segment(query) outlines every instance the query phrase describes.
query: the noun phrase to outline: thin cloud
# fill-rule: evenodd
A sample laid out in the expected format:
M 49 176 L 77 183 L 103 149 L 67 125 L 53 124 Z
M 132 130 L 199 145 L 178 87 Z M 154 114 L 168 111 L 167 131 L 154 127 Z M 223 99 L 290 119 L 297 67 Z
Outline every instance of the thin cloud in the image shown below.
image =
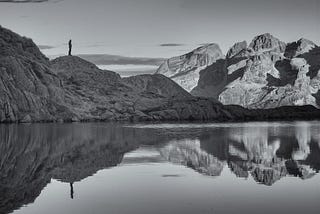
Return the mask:
M 43 50 L 55 48 L 54 46 L 44 45 L 38 45 L 39 49 Z
M 158 58 L 138 57 L 131 57 L 115 55 L 101 54 L 80 54 L 78 56 L 97 65 L 151 65 L 158 66 L 162 64 L 165 59 L 163 58 Z
M 208 42 L 210 43 L 205 43 L 197 44 L 200 46 L 204 46 L 213 44 L 215 43 L 212 43 Z
M 163 43 L 165 44 L 160 44 L 161 47 L 171 47 L 184 46 L 184 44 L 174 43 Z
M 64 0 L 0 0 L 0 3 L 37 3 L 52 2 L 54 3 L 62 1 Z

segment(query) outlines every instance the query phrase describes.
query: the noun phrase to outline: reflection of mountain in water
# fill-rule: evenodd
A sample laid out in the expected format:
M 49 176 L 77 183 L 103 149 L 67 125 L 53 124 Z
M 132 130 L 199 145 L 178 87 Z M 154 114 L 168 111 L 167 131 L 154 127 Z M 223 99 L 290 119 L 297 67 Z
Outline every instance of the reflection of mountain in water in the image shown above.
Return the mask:
M 304 124 L 299 124 L 293 129 L 289 129 L 281 127 L 275 127 L 256 128 L 252 127 L 240 129 L 239 132 L 231 133 L 230 136 L 231 142 L 229 145 L 230 156 L 229 161 L 231 166 L 230 168 L 238 175 L 242 173 L 241 170 L 247 171 L 251 172 L 252 177 L 258 182 L 268 185 L 271 185 L 284 176 L 291 175 L 304 179 L 312 177 L 320 169 L 317 167 L 312 167 L 313 164 L 307 160 L 309 156 L 319 155 L 319 147 L 311 149 L 311 144 L 318 144 L 312 139 L 311 128 Z M 316 137 L 317 132 L 314 133 Z
M 109 124 L 64 124 L 4 125 L 0 126 L 0 213 L 8 213 L 26 204 L 31 203 L 37 198 L 43 188 L 49 183 L 52 178 L 72 184 L 94 174 L 99 170 L 115 166 L 121 162 L 125 153 L 136 149 L 141 145 L 151 145 L 159 151 L 162 158 L 168 161 L 186 166 L 202 174 L 212 176 L 220 176 L 226 165 L 237 177 L 246 178 L 250 176 L 259 183 L 271 185 L 284 176 L 293 176 L 308 179 L 320 171 L 320 126 L 307 123 L 299 123 L 294 126 L 290 125 L 281 126 L 281 124 L 267 125 L 259 124 L 209 128 L 184 128 L 165 130 L 157 129 L 124 127 L 119 125 Z
M 171 142 L 165 147 L 161 149 L 161 154 L 169 161 L 175 163 L 179 163 L 206 175 L 219 176 L 223 170 L 224 162 L 228 164 L 230 170 L 238 177 L 243 178 L 248 178 L 250 174 L 256 182 L 267 185 L 271 185 L 281 178 L 289 175 L 306 179 L 315 175 L 320 170 L 320 161 L 319 128 L 311 127 L 301 122 L 294 127 L 272 127 L 256 127 L 252 126 L 223 129 L 212 129 L 208 135 L 208 131 L 198 135 L 198 139 L 180 140 Z
M 184 165 L 193 169 L 203 174 L 213 176 L 219 176 L 223 169 L 224 163 L 212 155 L 206 152 L 200 148 L 201 145 L 199 140 L 177 140 L 179 141 L 174 141 L 170 143 L 160 150 L 161 155 L 167 160 L 171 162 Z

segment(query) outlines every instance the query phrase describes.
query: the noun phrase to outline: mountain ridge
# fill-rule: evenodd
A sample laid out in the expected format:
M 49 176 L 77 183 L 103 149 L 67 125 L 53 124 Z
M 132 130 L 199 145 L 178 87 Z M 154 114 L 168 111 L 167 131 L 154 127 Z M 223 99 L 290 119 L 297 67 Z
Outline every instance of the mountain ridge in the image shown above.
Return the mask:
M 199 73 L 199 79 L 193 79 L 188 86 L 182 84 L 173 77 L 168 76 L 166 71 L 160 70 L 161 65 L 157 73 L 161 73 L 171 78 L 188 91 L 195 96 L 215 98 L 225 105 L 239 105 L 248 108 L 255 109 L 274 108 L 282 106 L 312 105 L 319 108 L 319 99 L 320 55 L 319 46 L 307 39 L 303 38 L 287 44 L 268 33 L 255 36 L 249 44 L 245 41 L 235 43 L 227 52 L 225 58 L 221 58 L 203 67 L 199 66 L 193 67 Z M 177 70 L 184 79 L 189 79 L 193 76 L 178 69 Z

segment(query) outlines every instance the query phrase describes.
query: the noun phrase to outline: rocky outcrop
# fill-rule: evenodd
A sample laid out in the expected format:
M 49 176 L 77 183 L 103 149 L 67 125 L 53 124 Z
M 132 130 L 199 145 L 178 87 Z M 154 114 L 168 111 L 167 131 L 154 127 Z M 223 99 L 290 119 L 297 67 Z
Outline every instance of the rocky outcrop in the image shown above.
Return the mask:
M 122 116 L 129 117 L 129 113 L 128 115 L 121 114 L 127 112 L 133 112 L 131 99 L 124 94 L 132 92 L 132 88 L 122 83 L 120 76 L 113 72 L 100 70 L 94 65 L 78 57 L 72 56 L 67 56 L 65 57 L 61 57 L 56 59 L 51 62 L 52 68 L 57 74 L 61 80 L 65 93 L 65 101 L 67 108 L 73 112 L 72 120 L 83 120 L 100 119 L 105 120 L 114 119 Z
M 278 39 L 269 34 L 264 34 L 254 38 L 247 49 L 244 42 L 235 44 L 228 52 L 226 59 L 218 61 L 200 72 L 200 76 L 198 84 L 190 93 L 196 96 L 207 97 L 212 97 L 217 99 L 222 103 L 226 105 L 240 105 L 247 108 L 256 109 L 273 108 L 283 106 L 293 106 L 312 105 L 319 108 L 319 91 L 317 87 L 317 73 L 320 68 L 320 53 L 317 46 L 312 42 L 305 39 L 301 39 L 296 42 L 287 45 Z
M 146 110 L 155 108 L 166 101 L 178 98 L 182 99 L 191 97 L 191 95 L 181 88 L 174 82 L 168 78 L 162 75 L 142 75 L 121 79 L 119 75 L 111 71 L 101 70 L 94 65 L 78 57 L 68 56 L 55 59 L 51 63 L 54 70 L 62 81 L 64 89 L 66 92 L 66 105 L 75 114 L 72 119 L 81 120 L 129 120 L 133 118 L 138 118 L 153 119 L 144 113 Z
M 156 73 L 158 74 L 162 74 L 172 79 L 185 89 L 185 90 L 190 91 L 197 85 L 199 78 L 199 72 L 203 69 L 212 64 L 218 60 L 224 58 L 224 56 L 220 48 L 217 44 L 209 44 L 198 48 L 184 55 L 171 58 L 165 61 L 159 68 Z
M 63 96 L 64 92 L 61 88 L 60 81 L 56 74 L 51 71 L 48 59 L 41 53 L 36 45 L 29 39 L 20 36 L 4 28 L 0 27 L 0 122 L 12 122 L 16 121 L 29 122 L 33 120 L 52 120 L 63 102 Z

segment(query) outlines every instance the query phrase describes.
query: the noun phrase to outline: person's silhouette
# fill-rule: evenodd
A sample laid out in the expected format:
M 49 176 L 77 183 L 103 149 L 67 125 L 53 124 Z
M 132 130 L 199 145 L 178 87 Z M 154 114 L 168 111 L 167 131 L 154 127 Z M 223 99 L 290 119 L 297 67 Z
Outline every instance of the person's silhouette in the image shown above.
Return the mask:
M 70 185 L 70 196 L 72 200 L 74 197 L 74 191 L 73 186 L 73 182 L 71 182 Z
M 72 40 L 70 38 L 68 45 L 69 43 L 69 50 L 68 55 L 71 56 L 72 46 Z

